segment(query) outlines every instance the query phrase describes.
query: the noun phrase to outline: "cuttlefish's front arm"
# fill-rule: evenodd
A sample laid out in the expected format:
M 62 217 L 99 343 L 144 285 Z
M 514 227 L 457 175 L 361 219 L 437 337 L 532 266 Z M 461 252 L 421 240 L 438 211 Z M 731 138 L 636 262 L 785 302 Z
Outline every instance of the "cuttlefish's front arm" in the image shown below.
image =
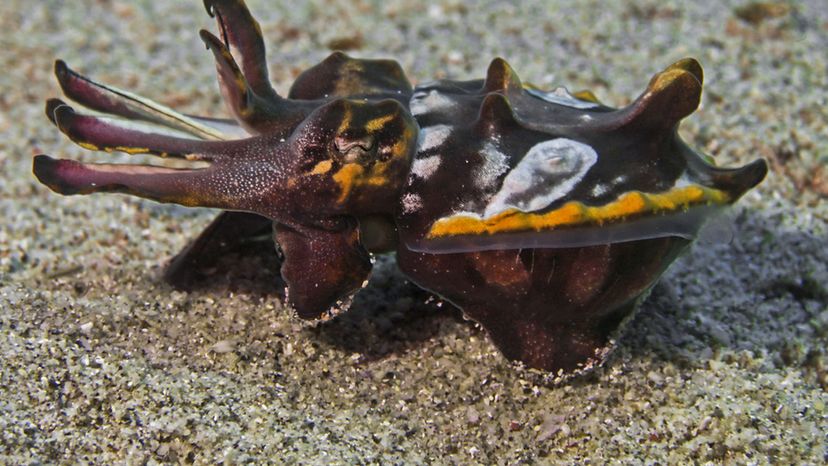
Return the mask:
M 100 118 L 78 114 L 71 107 L 57 100 L 50 101 L 46 108 L 56 125 L 74 141 L 85 148 L 155 154 L 208 163 L 207 168 L 177 169 L 146 165 L 83 163 L 40 155 L 34 158 L 34 173 L 40 181 L 60 194 L 87 194 L 101 192 L 119 192 L 159 201 L 253 213 L 273 220 L 277 225 L 275 232 L 286 256 L 282 271 L 289 288 L 288 300 L 303 317 L 317 317 L 339 299 L 356 289 L 364 282 L 370 269 L 368 254 L 359 242 L 357 219 L 362 216 L 391 215 L 413 155 L 417 132 L 417 124 L 398 101 L 385 100 L 374 103 L 337 99 L 315 110 L 287 138 L 265 135 L 230 141 L 205 141 L 143 132 L 111 124 Z
M 125 90 L 96 82 L 72 70 L 60 59 L 55 64 L 55 74 L 64 94 L 72 100 L 86 107 L 133 121 L 147 122 L 180 131 L 201 139 L 215 140 L 242 137 L 252 134 L 288 135 L 314 110 L 330 100 L 323 95 L 300 99 L 283 98 L 271 86 L 268 76 L 264 43 L 259 26 L 241 0 L 204 0 L 208 12 L 217 19 L 220 38 L 205 30 L 200 31 L 200 36 L 215 58 L 219 86 L 229 112 L 235 121 L 185 115 L 158 103 Z

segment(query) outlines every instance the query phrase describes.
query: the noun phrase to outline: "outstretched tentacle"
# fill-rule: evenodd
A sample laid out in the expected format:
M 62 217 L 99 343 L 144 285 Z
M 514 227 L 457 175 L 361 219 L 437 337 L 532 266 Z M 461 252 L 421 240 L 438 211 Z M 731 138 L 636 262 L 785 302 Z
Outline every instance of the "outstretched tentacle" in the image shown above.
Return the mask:
M 208 31 L 204 30 L 199 32 L 207 47 L 214 54 L 221 91 L 228 109 L 242 126 L 252 133 L 262 133 L 287 135 L 309 114 L 320 104 L 315 102 L 298 102 L 282 98 L 274 93 L 266 97 L 260 95 L 250 86 L 249 82 L 226 45 L 217 37 Z
M 131 119 L 156 123 L 180 131 L 186 132 L 202 139 L 213 140 L 225 140 L 245 137 L 247 133 L 231 121 L 185 115 L 159 103 L 133 93 L 111 86 L 98 83 L 72 70 L 61 60 L 56 60 L 54 69 L 57 80 L 65 95 L 72 100 L 90 109 Z
M 134 164 L 92 164 L 63 159 L 58 160 L 45 155 L 36 155 L 33 161 L 33 172 L 39 181 L 58 193 L 66 195 L 112 192 L 127 194 L 164 203 L 173 203 L 190 207 L 205 207 L 255 213 L 273 219 L 281 215 L 284 202 L 279 190 L 287 183 L 279 168 L 271 164 L 217 162 L 207 168 L 193 169 L 180 169 Z M 259 196 L 263 192 L 273 193 L 266 202 Z M 262 173 L 262 178 L 250 179 L 250 172 Z
M 204 0 L 204 4 L 208 14 L 216 19 L 224 43 L 237 59 L 241 70 L 253 92 L 266 99 L 278 98 L 277 94 L 270 83 L 267 69 L 264 42 L 260 25 L 253 17 L 243 1 L 235 0 Z
M 187 206 L 202 206 L 228 208 L 227 201 L 209 186 L 215 178 L 215 171 L 208 169 L 176 169 L 144 165 L 120 164 L 89 164 L 64 159 L 58 160 L 45 155 L 39 155 L 34 158 L 33 170 L 36 177 L 54 191 L 64 195 L 83 194 L 102 192 L 120 192 L 161 202 L 175 203 Z
M 49 99 L 46 106 L 46 114 L 55 125 L 75 143 L 89 150 L 118 151 L 129 153 L 148 153 L 157 155 L 184 158 L 192 160 L 211 160 L 228 145 L 222 142 L 179 137 L 156 132 L 143 131 L 130 122 L 117 122 L 96 116 L 79 114 L 71 107 L 58 99 Z
M 82 163 L 70 160 L 57 160 L 45 155 L 39 155 L 34 158 L 33 171 L 36 177 L 54 191 L 65 195 L 104 192 L 120 192 L 161 202 L 251 212 L 270 217 L 278 215 L 285 186 L 293 168 L 294 158 L 287 144 L 268 137 L 255 137 L 243 140 L 215 141 L 180 140 L 159 135 L 144 135 L 122 131 L 113 136 L 107 133 L 108 129 L 101 131 L 100 122 L 94 119 L 85 121 L 66 106 L 56 107 L 55 114 L 58 125 L 68 124 L 68 131 L 74 138 L 93 136 L 96 143 L 122 142 L 129 143 L 137 135 L 144 137 L 148 147 L 141 148 L 145 152 L 176 153 L 192 160 L 208 161 L 210 165 L 206 168 L 184 169 L 135 164 L 100 164 Z M 126 141 L 108 141 L 108 139 L 126 137 Z

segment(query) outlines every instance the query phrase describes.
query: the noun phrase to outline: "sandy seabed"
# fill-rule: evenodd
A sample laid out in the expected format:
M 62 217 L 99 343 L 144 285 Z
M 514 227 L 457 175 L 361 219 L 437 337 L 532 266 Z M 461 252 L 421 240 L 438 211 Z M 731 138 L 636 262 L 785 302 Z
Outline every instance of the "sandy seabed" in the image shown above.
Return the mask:
M 269 271 L 216 278 L 216 287 L 187 293 L 175 291 L 161 280 L 162 267 L 215 214 L 113 195 L 61 198 L 31 177 L 31 155 L 41 152 L 88 161 L 129 157 L 86 152 L 67 141 L 43 116 L 43 100 L 60 95 L 50 70 L 58 56 L 83 73 L 191 113 L 223 115 L 211 57 L 197 36 L 198 28 L 215 28 L 199 1 L 4 1 L 0 9 L 0 364 L 0 464 L 225 464 L 248 463 L 347 464 L 636 464 L 822 464 L 826 461 L 828 298 L 828 116 L 828 12 L 822 0 L 752 5 L 747 2 L 534 2 L 516 7 L 505 1 L 469 2 L 364 1 L 248 2 L 266 34 L 272 79 L 283 93 L 297 73 L 324 58 L 332 47 L 349 47 L 356 57 L 396 57 L 416 83 L 437 77 L 480 78 L 494 55 L 506 57 L 523 79 L 544 87 L 590 88 L 609 105 L 624 105 L 644 89 L 651 75 L 683 56 L 697 57 L 706 68 L 703 107 L 682 124 L 682 136 L 726 166 L 741 165 L 761 156 L 769 160 L 773 172 L 731 212 L 733 240 L 700 242 L 668 271 L 627 329 L 608 364 L 588 376 L 562 383 L 505 362 L 481 331 L 411 285 L 384 259 L 350 313 L 316 326 L 297 321 L 281 306 Z M 266 264 L 266 259 L 247 258 L 247 271 Z

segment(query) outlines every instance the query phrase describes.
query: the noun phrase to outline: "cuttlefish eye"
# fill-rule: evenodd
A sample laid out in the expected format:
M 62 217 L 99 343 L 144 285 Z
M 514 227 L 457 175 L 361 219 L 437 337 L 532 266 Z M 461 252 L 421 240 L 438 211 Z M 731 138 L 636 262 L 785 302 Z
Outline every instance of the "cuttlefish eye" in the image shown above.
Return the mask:
M 362 137 L 354 138 L 350 138 L 340 135 L 334 138 L 334 145 L 341 158 L 344 163 L 361 163 L 365 164 L 364 161 L 371 161 L 375 145 L 375 138 L 371 135 L 366 135 Z
M 291 139 L 297 158 L 301 160 L 305 177 L 310 183 L 326 183 L 335 194 L 336 201 L 326 205 L 359 213 L 363 211 L 374 212 L 382 210 L 381 203 L 392 206 L 405 180 L 416 145 L 417 133 L 417 124 L 403 106 L 395 100 L 367 101 L 359 100 L 339 99 L 322 107 L 312 114 Z
M 392 100 L 385 100 L 377 102 L 364 102 L 343 100 L 330 109 L 339 119 L 331 144 L 334 158 L 343 164 L 357 163 L 364 166 L 369 166 L 377 162 L 384 162 L 396 156 L 404 156 L 415 130 L 415 123 L 399 103 Z

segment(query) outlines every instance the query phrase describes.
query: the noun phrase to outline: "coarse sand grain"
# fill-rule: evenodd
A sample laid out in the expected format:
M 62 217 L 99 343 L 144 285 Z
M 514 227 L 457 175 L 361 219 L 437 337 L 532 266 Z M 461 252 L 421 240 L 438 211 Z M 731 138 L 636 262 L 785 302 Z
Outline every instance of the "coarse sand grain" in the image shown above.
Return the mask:
M 1 464 L 689 464 L 823 464 L 827 459 L 828 219 L 828 12 L 824 0 L 754 3 L 744 1 L 422 2 L 409 0 L 369 1 L 248 2 L 266 37 L 271 77 L 283 93 L 297 74 L 340 46 L 358 57 L 396 57 L 413 80 L 480 78 L 492 56 L 504 56 L 525 80 L 547 88 L 591 89 L 607 104 L 622 106 L 641 93 L 652 74 L 684 56 L 696 57 L 706 67 L 703 106 L 680 127 L 683 137 L 729 167 L 765 156 L 773 168 L 766 181 L 740 201 L 719 239 L 701 241 L 669 270 L 627 328 L 608 364 L 589 375 L 564 382 L 507 363 L 479 330 L 443 304 L 406 282 L 389 258 L 380 258 L 370 287 L 359 295 L 351 312 L 315 326 L 299 322 L 281 307 L 268 256 L 243 258 L 247 272 L 216 280 L 216 287 L 187 293 L 174 291 L 160 279 L 163 266 L 215 213 L 153 203 L 117 195 L 61 198 L 31 177 L 31 155 L 42 153 L 88 161 L 126 161 L 129 155 L 90 153 L 70 144 L 42 115 L 45 98 L 61 96 L 51 71 L 57 57 L 90 76 L 196 114 L 224 115 L 211 57 L 196 34 L 199 28 L 216 28 L 199 1 L 4 1 L 0 9 L 0 458 Z

